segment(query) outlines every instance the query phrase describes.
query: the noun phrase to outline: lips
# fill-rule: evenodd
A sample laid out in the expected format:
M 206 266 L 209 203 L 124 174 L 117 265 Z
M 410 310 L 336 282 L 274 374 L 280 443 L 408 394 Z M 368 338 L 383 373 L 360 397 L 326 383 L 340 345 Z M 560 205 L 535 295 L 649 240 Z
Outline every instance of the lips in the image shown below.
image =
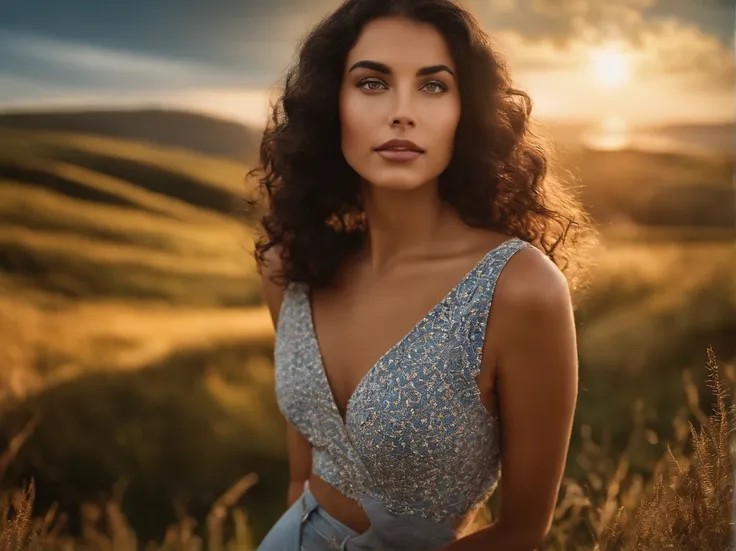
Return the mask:
M 377 148 L 376 151 L 385 151 L 408 152 L 423 153 L 426 151 L 410 140 L 393 139 L 386 142 Z
M 393 139 L 386 142 L 377 148 L 375 150 L 380 157 L 387 161 L 397 163 L 405 163 L 410 162 L 420 157 L 425 151 L 413 142 L 408 140 Z

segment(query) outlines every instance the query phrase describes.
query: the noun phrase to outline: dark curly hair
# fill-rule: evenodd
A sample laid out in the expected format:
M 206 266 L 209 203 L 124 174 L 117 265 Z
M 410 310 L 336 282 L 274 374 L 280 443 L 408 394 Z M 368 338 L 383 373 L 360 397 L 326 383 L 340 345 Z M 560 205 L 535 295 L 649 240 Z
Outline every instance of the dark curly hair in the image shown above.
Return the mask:
M 346 57 L 356 42 L 364 25 L 373 19 L 396 15 L 432 25 L 445 37 L 456 65 L 462 107 L 451 162 L 439 179 L 439 198 L 454 208 L 466 224 L 522 238 L 540 249 L 565 273 L 573 288 L 580 286 L 585 265 L 583 245 L 591 245 L 596 235 L 584 209 L 560 180 L 548 174 L 548 145 L 533 134 L 530 127 L 531 99 L 526 93 L 513 87 L 504 60 L 495 51 L 475 18 L 453 0 L 347 0 L 334 12 L 319 23 L 303 41 L 296 62 L 288 70 L 282 95 L 274 106 L 260 146 L 260 165 L 248 174 L 260 173 L 259 183 L 268 196 L 270 206 L 259 222 L 265 233 L 256 243 L 255 255 L 259 269 L 267 250 L 277 245 L 282 262 L 281 280 L 306 283 L 311 288 L 329 286 L 344 259 L 363 247 L 365 232 L 358 174 L 347 164 L 341 149 L 338 98 Z

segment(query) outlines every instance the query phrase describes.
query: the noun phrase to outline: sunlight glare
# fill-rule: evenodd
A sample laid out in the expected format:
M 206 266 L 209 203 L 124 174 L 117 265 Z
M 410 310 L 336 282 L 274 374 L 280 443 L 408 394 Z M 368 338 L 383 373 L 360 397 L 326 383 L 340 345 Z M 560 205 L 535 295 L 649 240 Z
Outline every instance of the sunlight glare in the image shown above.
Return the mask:
M 617 87 L 627 82 L 630 70 L 629 61 L 626 55 L 618 49 L 613 47 L 609 47 L 592 52 L 590 60 L 591 69 L 597 82 L 607 87 Z
M 618 116 L 607 116 L 593 130 L 584 136 L 583 141 L 587 147 L 595 150 L 604 151 L 617 151 L 622 150 L 631 145 L 631 140 L 629 128 L 626 120 Z

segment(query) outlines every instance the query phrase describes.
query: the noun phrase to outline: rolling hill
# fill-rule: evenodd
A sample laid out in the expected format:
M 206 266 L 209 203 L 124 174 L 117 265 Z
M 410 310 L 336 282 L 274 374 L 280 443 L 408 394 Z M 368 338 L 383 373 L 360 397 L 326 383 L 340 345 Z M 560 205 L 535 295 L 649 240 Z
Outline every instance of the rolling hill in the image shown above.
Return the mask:
M 182 148 L 103 136 L 40 130 L 23 130 L 0 127 L 0 267 L 8 276 L 35 280 L 42 289 L 77 297 L 158 299 L 183 304 L 228 306 L 257 304 L 258 299 L 253 287 L 254 264 L 246 250 L 252 244 L 249 215 L 241 206 L 250 192 L 243 181 L 248 165 Z
M 53 131 L 76 134 L 104 136 L 200 152 L 206 155 L 229 158 L 248 163 L 254 163 L 261 132 L 238 123 L 185 111 L 157 109 L 119 111 L 115 110 L 83 110 L 52 112 L 12 112 L 0 113 L 0 127 L 12 129 Z
M 158 538 L 174 516 L 173 500 L 202 521 L 210 504 L 234 481 L 250 471 L 259 473 L 261 482 L 245 499 L 256 536 L 262 536 L 282 511 L 287 468 L 283 443 L 283 421 L 276 406 L 272 378 L 273 333 L 251 254 L 254 213 L 241 210 L 241 200 L 255 192 L 243 179 L 255 154 L 257 133 L 235 124 L 185 113 L 144 111 L 136 112 L 0 114 L 0 365 L 0 405 L 9 397 L 14 406 L 0 428 L 0 440 L 39 411 L 43 418 L 2 481 L 13 486 L 32 476 L 38 483 L 41 508 L 58 501 L 75 528 L 81 504 L 95 499 L 121 480 L 130 482 L 123 511 L 143 538 Z M 734 290 L 732 156 L 720 153 L 708 156 L 646 151 L 595 151 L 576 146 L 560 154 L 562 168 L 584 184 L 580 195 L 601 224 L 605 240 L 592 291 L 577 318 L 580 330 L 581 392 L 577 423 L 609 435 L 616 455 L 627 445 L 631 404 L 643 399 L 648 425 L 666 437 L 673 412 L 679 407 L 680 370 L 701 364 L 705 345 L 712 345 L 726 362 L 736 358 Z M 632 468 L 646 473 L 653 444 L 632 457 Z M 575 433 L 572 453 L 581 445 Z M 572 461 L 570 473 L 582 467 Z

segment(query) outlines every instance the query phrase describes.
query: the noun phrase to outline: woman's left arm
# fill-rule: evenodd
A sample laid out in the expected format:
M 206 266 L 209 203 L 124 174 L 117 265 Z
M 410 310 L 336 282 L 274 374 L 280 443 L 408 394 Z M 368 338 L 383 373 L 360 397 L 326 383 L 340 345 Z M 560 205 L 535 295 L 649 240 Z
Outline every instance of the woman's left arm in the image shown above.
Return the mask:
M 500 509 L 498 519 L 492 525 L 448 545 L 441 551 L 532 551 L 544 540 L 550 529 L 567 457 L 578 390 L 578 368 L 575 324 L 568 285 L 563 273 L 544 255 L 532 249 L 520 251 L 510 260 L 498 281 L 487 327 L 483 361 L 495 362 L 495 372 L 501 424 L 502 473 L 500 480 Z

